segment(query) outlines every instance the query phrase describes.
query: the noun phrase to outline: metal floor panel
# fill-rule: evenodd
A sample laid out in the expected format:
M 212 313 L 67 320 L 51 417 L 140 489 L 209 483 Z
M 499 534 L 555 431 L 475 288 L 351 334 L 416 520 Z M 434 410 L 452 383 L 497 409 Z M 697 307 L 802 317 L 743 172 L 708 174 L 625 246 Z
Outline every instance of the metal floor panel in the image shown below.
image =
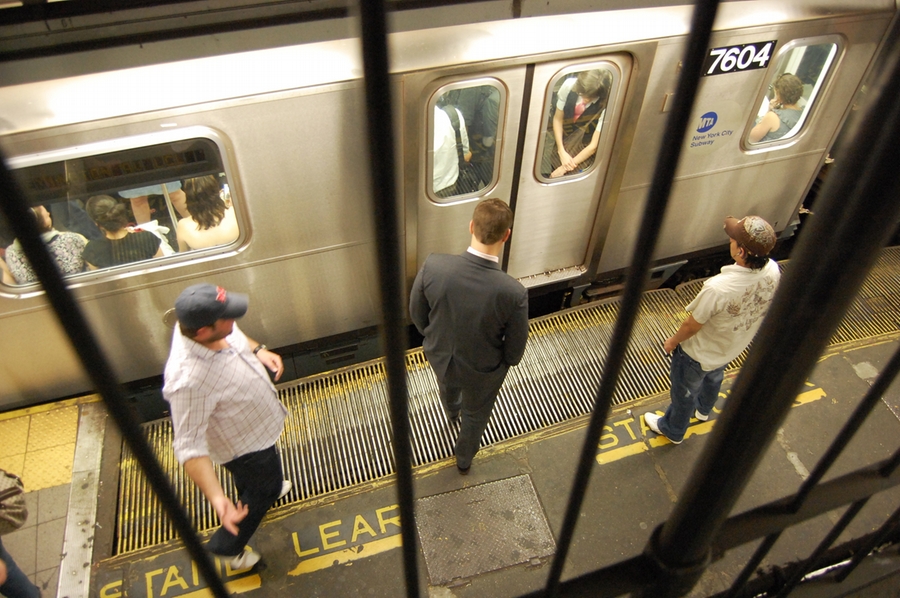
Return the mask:
M 289 412 L 278 446 L 286 476 L 294 482 L 293 490 L 278 504 L 296 502 L 387 476 L 395 470 L 383 363 L 378 360 L 281 385 L 278 392 Z M 521 364 L 510 369 L 482 442 L 484 447 L 591 412 L 618 309 L 617 299 L 579 307 L 531 321 L 529 341 Z M 695 280 L 674 290 L 662 289 L 645 293 L 614 399 L 618 405 L 668 391 L 669 360 L 661 346 L 687 315 L 684 309 L 703 283 Z M 438 395 L 436 379 L 420 348 L 406 354 L 413 460 L 415 467 L 451 457 L 457 428 L 447 422 Z M 127 446 L 123 450 L 120 478 L 116 554 L 142 549 L 175 538 L 175 534 Z M 874 336 L 898 330 L 893 317 L 900 301 L 900 248 L 888 248 L 883 253 L 832 340 L 832 344 Z M 218 526 L 216 514 L 173 457 L 170 420 L 162 420 L 145 425 L 146 434 L 198 531 Z M 225 491 L 234 494 L 229 474 L 217 467 Z M 728 368 L 738 368 L 744 359 L 743 353 Z
M 555 542 L 531 479 L 527 474 L 508 478 L 423 498 L 416 500 L 416 524 L 430 580 L 433 585 L 445 585 L 455 579 L 472 577 L 488 572 L 552 555 L 555 551 Z

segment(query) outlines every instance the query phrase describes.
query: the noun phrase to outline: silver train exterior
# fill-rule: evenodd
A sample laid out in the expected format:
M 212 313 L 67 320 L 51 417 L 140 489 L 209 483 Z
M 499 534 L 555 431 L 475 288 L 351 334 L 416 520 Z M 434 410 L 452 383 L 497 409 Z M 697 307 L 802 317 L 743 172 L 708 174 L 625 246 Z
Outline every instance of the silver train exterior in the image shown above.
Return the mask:
M 213 171 L 227 183 L 241 233 L 234 243 L 71 276 L 71 287 L 122 382 L 160 375 L 173 331 L 163 318 L 182 289 L 201 280 L 251 294 L 251 308 L 241 327 L 276 348 L 375 326 L 379 321 L 359 41 L 346 38 L 107 70 L 91 65 L 85 74 L 41 78 L 40 64 L 59 74 L 60 61 L 79 61 L 79 56 L 36 60 L 28 81 L 0 87 L 0 148 L 26 188 L 43 190 L 55 198 L 82 204 L 89 194 L 122 189 L 121 176 L 134 174 L 129 184 L 157 184 Z M 390 34 L 406 279 L 409 284 L 428 253 L 464 251 L 473 203 L 484 197 L 500 197 L 515 207 L 516 219 L 506 261 L 508 271 L 536 293 L 551 286 L 580 289 L 594 281 L 612 279 L 628 265 L 678 73 L 693 7 L 660 6 L 514 19 L 402 31 Z M 722 3 L 655 259 L 661 270 L 690 256 L 724 245 L 721 220 L 727 215 L 760 214 L 785 235 L 791 234 L 803 199 L 856 100 L 897 7 L 894 0 L 726 2 Z M 0 286 L 1 365 L 0 411 L 90 390 L 88 381 L 37 284 Z M 435 108 L 439 97 L 466 86 L 487 89 L 500 98 L 492 169 L 479 190 L 447 199 L 432 190 Z M 566 75 L 591 69 L 605 69 L 613 77 L 594 166 L 576 175 L 551 180 L 540 172 L 553 94 Z M 775 143 L 752 144 L 747 139 L 776 74 L 801 67 L 805 50 L 816 49 L 818 69 L 805 83 L 803 116 L 795 131 Z M 3 75 L 32 65 L 0 64 L 0 81 L 11 81 Z M 191 171 L 189 155 L 211 163 Z M 121 51 L 90 52 L 91 61 Z

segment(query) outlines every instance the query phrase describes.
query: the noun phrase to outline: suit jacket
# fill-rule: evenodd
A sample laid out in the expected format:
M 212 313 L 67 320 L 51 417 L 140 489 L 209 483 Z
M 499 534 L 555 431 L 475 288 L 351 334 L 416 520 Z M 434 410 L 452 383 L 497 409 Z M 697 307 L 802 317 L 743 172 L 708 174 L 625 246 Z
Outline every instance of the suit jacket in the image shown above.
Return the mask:
M 518 363 L 524 354 L 528 333 L 528 297 L 526 289 L 517 281 L 500 269 L 499 264 L 467 252 L 460 255 L 430 254 L 415 278 L 410 297 L 410 314 L 417 328 L 424 336 L 423 350 L 439 379 L 450 386 L 485 386 L 494 384 L 499 388 L 509 367 Z

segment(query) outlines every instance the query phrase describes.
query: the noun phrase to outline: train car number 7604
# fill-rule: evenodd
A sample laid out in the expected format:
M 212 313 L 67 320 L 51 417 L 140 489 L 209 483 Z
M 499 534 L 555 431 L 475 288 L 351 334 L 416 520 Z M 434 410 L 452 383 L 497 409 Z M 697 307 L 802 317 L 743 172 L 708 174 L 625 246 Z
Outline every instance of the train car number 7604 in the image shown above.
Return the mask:
M 709 76 L 758 69 L 767 67 L 777 40 L 774 40 L 710 49 L 704 65 L 703 76 Z

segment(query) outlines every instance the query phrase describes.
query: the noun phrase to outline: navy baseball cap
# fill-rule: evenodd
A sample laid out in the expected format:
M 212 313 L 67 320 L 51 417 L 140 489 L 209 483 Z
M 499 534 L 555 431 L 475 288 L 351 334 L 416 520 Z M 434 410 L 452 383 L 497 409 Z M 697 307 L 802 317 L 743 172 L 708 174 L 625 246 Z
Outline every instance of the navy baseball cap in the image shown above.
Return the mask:
M 242 317 L 248 310 L 248 295 L 227 291 L 223 288 L 210 284 L 197 284 L 189 287 L 182 292 L 176 300 L 175 305 L 176 314 L 179 322 L 187 328 L 197 329 L 214 324 L 218 319 L 234 319 Z

